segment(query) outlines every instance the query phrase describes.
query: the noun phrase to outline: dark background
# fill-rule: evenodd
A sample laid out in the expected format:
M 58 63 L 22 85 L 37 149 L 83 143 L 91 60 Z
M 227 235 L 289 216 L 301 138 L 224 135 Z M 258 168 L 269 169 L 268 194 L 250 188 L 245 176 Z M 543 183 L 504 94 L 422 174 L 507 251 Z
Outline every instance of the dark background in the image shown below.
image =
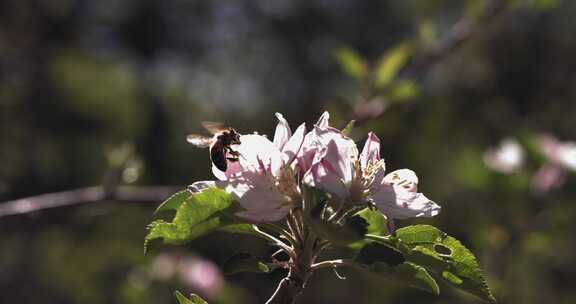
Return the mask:
M 353 136 L 361 144 L 370 129 L 381 138 L 388 170 L 408 167 L 419 173 L 421 190 L 444 208 L 435 219 L 400 222 L 399 226 L 428 222 L 455 236 L 475 252 L 499 303 L 576 303 L 576 246 L 573 233 L 576 225 L 576 178 L 569 172 L 564 185 L 541 194 L 530 189 L 530 179 L 545 160 L 530 143 L 537 133 L 548 132 L 563 140 L 576 140 L 576 2 L 555 0 L 469 1 L 222 0 L 216 1 L 170 0 L 0 0 L 0 201 L 6 201 L 34 195 L 118 181 L 139 186 L 160 185 L 177 186 L 212 178 L 207 152 L 192 147 L 183 140 L 189 132 L 201 133 L 201 120 L 223 121 L 241 131 L 273 134 L 275 112 L 283 113 L 294 128 L 303 121 L 313 123 L 324 110 L 331 111 L 333 125 L 342 128 L 351 117 L 361 121 Z M 174 303 L 171 293 L 176 289 L 210 296 L 210 292 L 179 278 L 158 275 L 158 257 L 166 254 L 219 264 L 238 250 L 269 254 L 273 251 L 257 239 L 219 234 L 207 236 L 181 247 L 168 247 L 143 255 L 143 239 L 157 201 L 109 200 L 0 217 L 0 303 Z M 439 298 L 387 279 L 375 279 L 353 271 L 343 271 L 346 281 L 327 270 L 314 276 L 299 303 L 479 303 L 477 299 L 442 285 Z M 356 79 L 342 67 L 347 61 L 334 55 L 345 46 L 373 65 L 384 53 L 406 41 L 417 42 L 408 63 L 396 77 L 412 86 L 401 98 L 388 91 L 374 90 L 367 79 Z M 218 292 L 221 303 L 263 303 L 283 275 L 277 271 L 271 275 L 243 274 L 226 276 L 226 286 Z M 481 159 L 484 152 L 505 137 L 513 137 L 529 148 L 525 165 L 512 175 L 491 171 Z M 461 40 L 453 35 L 453 25 L 462 23 L 471 27 Z M 496 4 L 494 11 L 483 11 L 483 3 Z

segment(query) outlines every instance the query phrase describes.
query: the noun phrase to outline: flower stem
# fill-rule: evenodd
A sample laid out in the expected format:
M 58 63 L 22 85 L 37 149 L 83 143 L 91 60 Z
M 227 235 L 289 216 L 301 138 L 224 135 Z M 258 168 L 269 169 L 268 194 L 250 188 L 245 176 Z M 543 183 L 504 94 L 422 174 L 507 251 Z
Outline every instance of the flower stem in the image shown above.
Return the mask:
M 277 225 L 268 223 L 262 223 L 258 225 L 260 225 L 269 229 L 273 231 L 289 241 L 290 242 L 292 246 L 296 246 L 297 242 L 297 241 L 294 235 L 289 231 Z
M 254 224 L 254 230 L 267 239 L 273 244 L 279 247 L 285 251 L 290 257 L 291 258 L 295 260 L 296 256 L 292 247 L 288 246 L 288 245 L 277 238 L 263 231 L 258 227 Z
M 356 263 L 352 260 L 348 259 L 336 259 L 338 260 L 321 261 L 323 262 L 316 263 L 311 266 L 311 270 L 315 270 L 323 268 L 335 268 L 344 266 L 345 267 L 349 267 L 359 269 L 363 269 L 363 267 Z
M 302 280 L 294 277 L 289 274 L 287 277 L 281 280 L 275 292 L 265 304 L 295 304 L 297 296 L 301 294 L 303 290 L 303 285 L 304 285 Z

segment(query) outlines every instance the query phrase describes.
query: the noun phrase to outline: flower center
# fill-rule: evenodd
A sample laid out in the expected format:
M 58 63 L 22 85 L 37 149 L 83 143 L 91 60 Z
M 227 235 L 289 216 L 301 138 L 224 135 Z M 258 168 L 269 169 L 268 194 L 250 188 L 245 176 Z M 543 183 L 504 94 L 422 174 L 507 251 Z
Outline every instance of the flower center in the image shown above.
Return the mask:
M 292 202 L 297 202 L 301 201 L 301 195 L 299 191 L 294 170 L 288 165 L 283 165 L 280 169 L 278 175 L 275 180 L 275 185 L 279 191 L 281 193 L 286 196 L 286 198 Z

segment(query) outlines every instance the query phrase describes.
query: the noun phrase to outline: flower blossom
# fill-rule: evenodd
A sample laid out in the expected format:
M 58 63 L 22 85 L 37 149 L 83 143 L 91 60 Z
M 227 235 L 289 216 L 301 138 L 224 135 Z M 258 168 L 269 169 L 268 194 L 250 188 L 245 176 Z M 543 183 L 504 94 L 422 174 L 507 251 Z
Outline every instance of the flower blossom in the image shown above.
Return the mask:
M 501 173 L 508 174 L 516 172 L 523 165 L 525 156 L 524 150 L 516 140 L 511 138 L 506 138 L 501 142 L 499 146 L 490 149 L 485 152 L 483 156 L 484 163 L 491 169 Z
M 215 182 L 196 182 L 190 188 L 196 190 L 215 185 L 231 193 L 245 210 L 235 213 L 239 217 L 256 222 L 270 222 L 277 221 L 285 217 L 290 210 L 301 203 L 301 193 L 296 181 L 295 172 L 291 165 L 294 161 L 304 139 L 305 125 L 300 125 L 293 134 L 287 122 L 281 114 L 277 113 L 278 122 L 273 142 L 264 136 L 256 134 L 247 134 L 240 137 L 241 144 L 231 147 L 240 154 L 238 161 L 228 161 L 228 169 L 224 173 L 213 165 L 212 171 L 219 181 Z
M 397 170 L 385 175 L 385 165 L 380 156 L 380 141 L 374 133 L 369 133 L 368 138 L 361 153 L 359 154 L 354 141 L 343 134 L 338 130 L 328 125 L 329 115 L 326 111 L 313 129 L 306 136 L 298 159 L 300 168 L 306 170 L 303 179 L 306 184 L 319 188 L 330 193 L 337 199 L 344 203 L 361 204 L 369 203 L 373 204 L 384 214 L 389 218 L 403 219 L 413 217 L 431 217 L 437 215 L 442 208 L 421 193 L 417 192 L 418 179 L 415 173 L 408 169 Z
M 546 160 L 546 161 L 533 176 L 531 182 L 531 187 L 534 192 L 542 194 L 554 189 L 561 187 L 566 182 L 566 176 L 568 171 L 576 171 L 576 143 L 571 141 L 563 142 L 552 135 L 548 134 L 544 134 L 539 137 L 538 144 Z

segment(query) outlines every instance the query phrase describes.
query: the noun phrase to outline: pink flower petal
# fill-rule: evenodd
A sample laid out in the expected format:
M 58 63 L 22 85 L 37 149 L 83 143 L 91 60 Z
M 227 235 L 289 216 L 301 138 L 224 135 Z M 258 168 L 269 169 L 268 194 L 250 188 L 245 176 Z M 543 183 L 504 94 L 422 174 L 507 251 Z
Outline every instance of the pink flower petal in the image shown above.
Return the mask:
M 264 136 L 253 134 L 249 134 L 240 136 L 241 144 L 236 147 L 236 151 L 240 154 L 239 161 L 242 170 L 257 171 L 261 169 L 261 162 L 265 168 L 269 168 L 273 174 L 276 174 L 283 164 L 282 154 L 278 148 Z
M 288 214 L 292 207 L 286 206 L 280 206 L 280 207 L 269 209 L 255 209 L 237 212 L 236 215 L 237 216 L 253 222 L 275 222 L 280 220 L 284 218 Z
M 365 169 L 370 161 L 376 162 L 380 160 L 380 139 L 372 132 L 370 132 L 366 141 L 360 157 L 361 168 Z
M 354 173 L 353 160 L 356 155 L 349 155 L 352 153 L 350 148 L 342 145 L 337 145 L 335 141 L 331 140 L 327 145 L 326 153 L 323 160 L 331 165 L 329 169 L 339 177 L 345 183 L 349 185 L 354 177 Z
M 544 194 L 552 190 L 561 187 L 565 183 L 566 177 L 566 170 L 554 163 L 548 162 L 538 169 L 536 173 L 532 177 L 530 187 L 531 185 L 531 190 L 538 194 Z
M 224 172 L 219 169 L 213 164 L 212 165 L 212 172 L 215 177 L 220 180 L 226 180 L 231 176 L 241 171 L 242 169 L 239 162 L 237 161 L 229 161 L 228 159 L 227 164 L 227 168 L 226 172 Z
M 293 206 L 291 199 L 279 191 L 274 184 L 273 177 L 269 175 L 255 172 L 246 171 L 235 176 L 227 182 L 225 187 L 226 191 L 235 195 L 239 203 L 245 210 L 237 213 L 237 215 L 255 222 L 265 222 L 276 221 L 286 216 L 289 211 Z
M 303 182 L 309 186 L 316 187 L 323 190 L 333 194 L 342 200 L 346 200 L 350 195 L 349 191 L 347 187 L 342 180 L 336 173 L 332 171 L 329 164 L 325 161 L 321 161 L 313 165 L 311 169 L 304 175 Z
M 292 134 L 291 130 L 288 123 L 281 113 L 275 113 L 276 116 L 279 122 L 278 123 L 276 127 L 273 142 L 276 147 L 280 150 L 282 150 L 284 146 L 288 141 Z
M 369 198 L 374 202 L 381 212 L 393 218 L 402 219 L 413 217 L 431 217 L 439 214 L 441 207 L 429 199 L 423 194 L 417 192 L 418 179 L 416 175 L 412 170 L 406 169 L 400 169 L 392 172 L 385 176 L 379 187 L 375 188 Z
M 383 184 L 379 191 L 371 195 L 370 198 L 382 213 L 392 218 L 401 219 L 416 217 L 431 217 L 439 214 L 441 207 L 427 198 L 424 194 L 408 191 L 404 187 Z
M 201 192 L 206 189 L 211 188 L 216 186 L 216 182 L 212 181 L 197 181 L 199 182 L 195 182 L 187 187 L 188 191 L 192 192 L 193 193 L 197 193 Z
M 315 125 L 321 128 L 325 128 L 329 126 L 329 119 L 330 117 L 329 112 L 325 111 L 321 116 Z
M 417 192 L 418 179 L 414 171 L 407 169 L 400 169 L 390 173 L 385 176 L 383 181 L 384 183 L 404 188 L 405 189 L 410 192 Z
M 283 147 L 282 151 L 284 155 L 284 164 L 291 164 L 297 155 L 300 151 L 304 140 L 306 128 L 304 123 L 298 127 L 294 133 L 286 143 Z

